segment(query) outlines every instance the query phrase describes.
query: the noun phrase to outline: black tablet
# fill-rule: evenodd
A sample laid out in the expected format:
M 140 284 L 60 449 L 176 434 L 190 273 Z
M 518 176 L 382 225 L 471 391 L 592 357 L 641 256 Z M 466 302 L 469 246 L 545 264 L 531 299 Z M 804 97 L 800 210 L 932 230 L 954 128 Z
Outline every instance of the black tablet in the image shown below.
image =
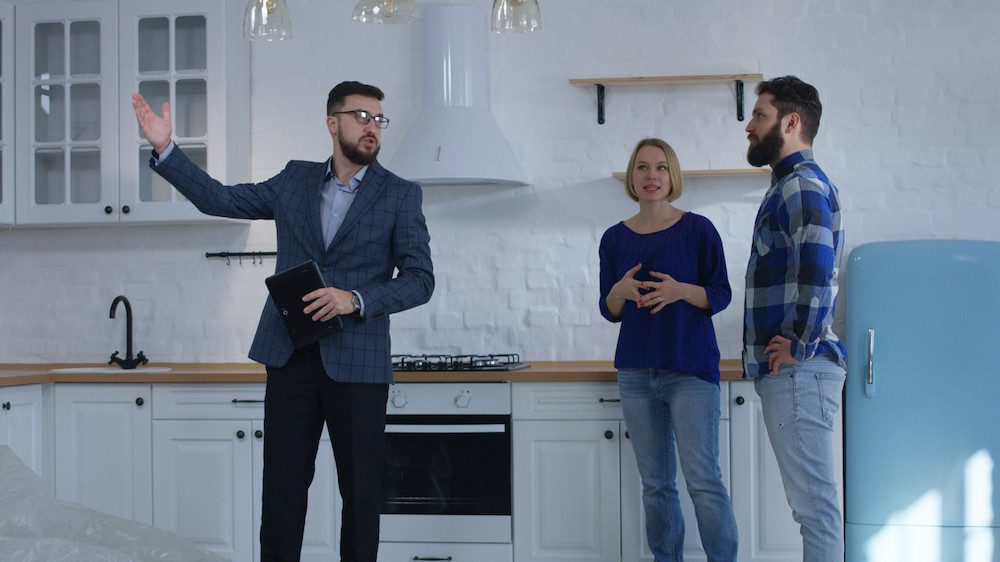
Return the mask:
M 302 297 L 311 292 L 326 286 L 316 261 L 311 260 L 264 279 L 268 290 L 295 348 L 300 348 L 317 341 L 342 329 L 343 325 L 341 318 L 337 315 L 327 321 L 317 321 L 312 319 L 312 315 L 302 312 L 308 303 L 303 301 Z

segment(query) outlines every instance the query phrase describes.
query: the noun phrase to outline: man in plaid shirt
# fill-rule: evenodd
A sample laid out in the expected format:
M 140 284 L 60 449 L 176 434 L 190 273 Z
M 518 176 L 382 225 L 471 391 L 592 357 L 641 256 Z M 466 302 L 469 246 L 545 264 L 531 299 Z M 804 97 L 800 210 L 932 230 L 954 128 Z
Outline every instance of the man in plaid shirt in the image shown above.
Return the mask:
M 817 90 L 792 75 L 758 83 L 757 100 L 747 129 L 749 144 L 747 159 L 752 166 L 770 165 L 773 179 L 757 214 L 747 272 L 744 324 L 744 377 L 754 379 L 769 437 L 776 456 L 788 500 L 803 539 L 803 562 L 841 562 L 844 554 L 843 532 L 836 483 L 833 445 L 834 417 L 838 411 L 846 372 L 846 349 L 832 329 L 843 240 L 838 190 L 813 159 L 812 143 L 819 126 L 822 109 Z

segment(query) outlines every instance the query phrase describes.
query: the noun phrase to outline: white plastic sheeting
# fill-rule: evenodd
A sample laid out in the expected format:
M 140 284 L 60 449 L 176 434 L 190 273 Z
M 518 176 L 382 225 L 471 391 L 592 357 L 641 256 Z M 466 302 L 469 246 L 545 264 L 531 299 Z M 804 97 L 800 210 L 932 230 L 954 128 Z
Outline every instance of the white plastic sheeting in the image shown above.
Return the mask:
M 41 561 L 77 561 L 84 560 L 98 562 L 161 561 L 218 561 L 223 559 L 198 547 L 180 536 L 132 521 L 99 512 L 81 505 L 57 500 L 46 488 L 42 480 L 33 472 L 6 446 L 0 446 L 0 561 L 22 562 Z

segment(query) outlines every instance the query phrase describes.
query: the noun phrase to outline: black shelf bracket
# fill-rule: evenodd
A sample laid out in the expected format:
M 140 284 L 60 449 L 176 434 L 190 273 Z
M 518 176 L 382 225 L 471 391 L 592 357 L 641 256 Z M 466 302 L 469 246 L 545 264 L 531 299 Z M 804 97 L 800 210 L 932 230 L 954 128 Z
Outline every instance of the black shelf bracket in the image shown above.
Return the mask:
M 745 118 L 744 103 L 744 80 L 737 79 L 735 82 L 735 96 L 737 120 L 742 122 Z M 595 83 L 597 98 L 597 120 L 599 124 L 604 124 L 606 120 L 605 117 L 605 104 L 606 94 L 605 85 L 600 83 Z
M 231 258 L 237 258 L 242 266 L 243 258 L 250 258 L 252 264 L 261 263 L 262 265 L 264 257 L 273 257 L 277 255 L 277 253 L 273 251 L 260 251 L 256 252 L 206 252 L 205 257 L 209 259 L 214 258 L 226 259 L 227 265 L 231 265 Z
M 597 119 L 599 124 L 605 124 L 605 86 L 599 83 L 595 84 L 597 93 Z
M 737 79 L 735 83 L 736 108 L 738 121 L 744 121 L 744 81 Z

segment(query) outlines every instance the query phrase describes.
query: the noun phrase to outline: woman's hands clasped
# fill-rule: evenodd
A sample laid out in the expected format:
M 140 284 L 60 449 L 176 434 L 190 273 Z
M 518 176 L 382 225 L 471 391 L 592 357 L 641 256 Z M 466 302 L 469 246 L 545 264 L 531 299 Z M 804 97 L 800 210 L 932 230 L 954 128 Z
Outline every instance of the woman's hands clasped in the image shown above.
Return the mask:
M 683 299 L 683 284 L 679 283 L 669 275 L 651 271 L 649 275 L 656 278 L 660 281 L 649 281 L 639 282 L 642 289 L 648 290 L 641 294 L 637 302 L 638 307 L 652 308 L 651 313 L 655 314 L 668 305 Z
M 669 275 L 657 272 L 650 272 L 650 276 L 658 279 L 651 281 L 641 281 L 635 278 L 642 267 L 641 262 L 627 271 L 617 283 L 611 289 L 609 301 L 609 309 L 612 299 L 619 302 L 634 301 L 638 308 L 650 308 L 653 315 L 668 305 L 684 298 L 683 292 L 684 286 Z

